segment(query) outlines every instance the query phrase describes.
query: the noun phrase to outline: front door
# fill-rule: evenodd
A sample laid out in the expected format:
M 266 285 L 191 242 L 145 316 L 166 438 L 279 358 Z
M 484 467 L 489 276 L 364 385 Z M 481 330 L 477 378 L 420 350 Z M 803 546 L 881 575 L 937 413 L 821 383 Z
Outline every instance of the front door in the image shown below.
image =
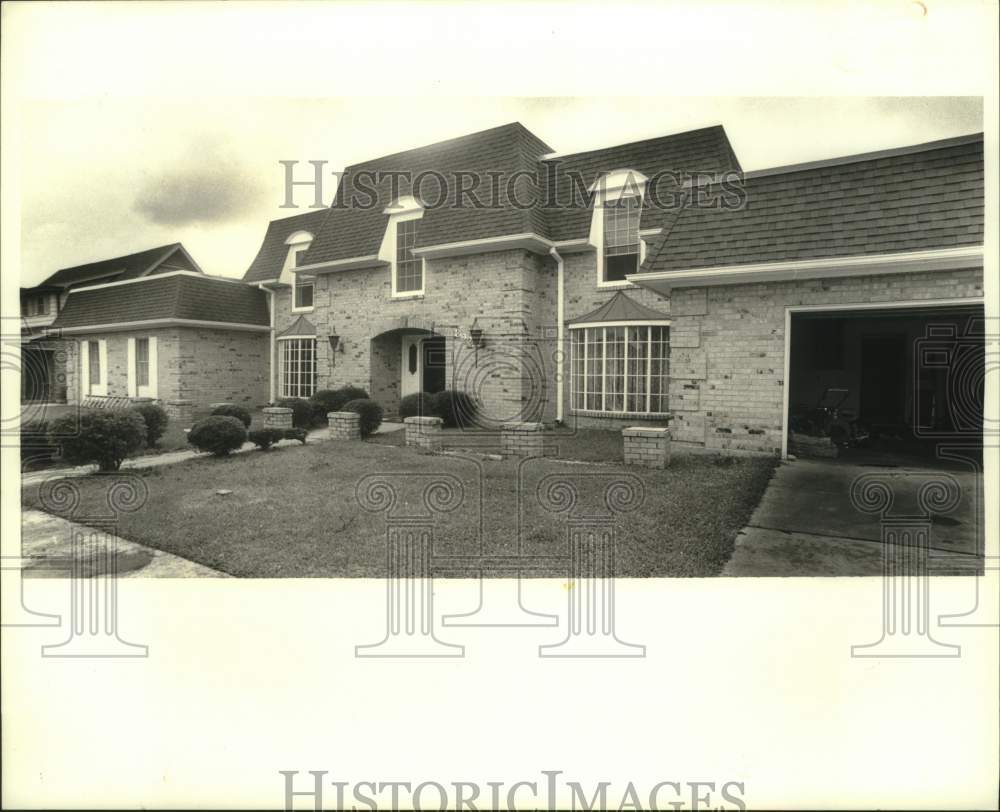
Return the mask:
M 446 386 L 446 341 L 444 337 L 425 338 L 422 344 L 423 383 L 423 391 L 430 393 L 442 392 Z
M 422 336 L 416 335 L 410 336 L 404 335 L 401 340 L 401 373 L 400 396 L 404 397 L 421 391 L 422 369 L 423 361 L 421 349 Z

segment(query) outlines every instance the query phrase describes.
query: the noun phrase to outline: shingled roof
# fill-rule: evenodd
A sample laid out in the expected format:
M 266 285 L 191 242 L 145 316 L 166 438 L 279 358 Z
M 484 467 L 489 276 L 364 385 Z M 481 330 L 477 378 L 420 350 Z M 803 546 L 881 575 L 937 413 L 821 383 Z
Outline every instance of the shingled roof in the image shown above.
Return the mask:
M 268 327 L 270 322 L 265 292 L 230 279 L 184 273 L 147 277 L 135 282 L 77 289 L 72 291 L 52 327 L 80 332 L 82 328 L 140 322 L 189 320 L 223 323 L 242 326 Z
M 40 284 L 64 288 L 84 284 L 96 284 L 100 282 L 120 281 L 137 278 L 150 274 L 167 272 L 173 270 L 186 270 L 201 273 L 201 269 L 179 242 L 155 247 L 131 254 L 58 270 Z
M 740 171 L 740 166 L 723 127 L 714 126 L 696 130 L 570 155 L 552 157 L 550 161 L 558 165 L 559 188 L 568 193 L 559 197 L 560 206 L 546 209 L 549 237 L 554 240 L 569 240 L 588 236 L 593 210 L 588 207 L 565 205 L 570 203 L 568 178 L 575 174 L 583 178 L 589 186 L 606 173 L 622 169 L 635 170 L 650 178 L 660 173 L 676 173 L 680 175 L 717 175 L 730 171 Z M 643 229 L 668 226 L 680 209 L 652 208 L 647 198 L 640 224 Z M 658 183 L 657 190 L 665 202 L 671 188 L 670 177 L 665 175 Z
M 309 211 L 288 217 L 274 220 L 269 223 L 263 242 L 257 254 L 243 278 L 244 282 L 253 283 L 277 280 L 288 253 L 289 247 L 285 242 L 289 236 L 299 231 L 306 231 L 316 236 L 329 210 L 325 208 Z
M 392 201 L 391 181 L 387 176 L 381 184 L 374 184 L 370 172 L 409 172 L 413 178 L 422 172 L 471 173 L 479 179 L 478 197 L 491 202 L 494 182 L 489 174 L 500 177 L 498 205 L 476 208 L 467 202 L 461 208 L 453 206 L 458 189 L 451 183 L 441 206 L 439 185 L 431 174 L 419 190 L 412 190 L 404 179 L 396 192 L 401 196 L 417 192 L 427 206 L 417 233 L 417 247 L 529 233 L 555 240 L 586 238 L 589 232 L 591 209 L 573 201 L 570 173 L 579 173 L 586 187 L 610 170 L 633 169 L 649 176 L 661 171 L 717 173 L 740 168 L 722 126 L 713 127 L 569 155 L 552 156 L 551 148 L 519 123 L 514 123 L 367 161 L 346 168 L 332 208 L 272 221 L 257 256 L 243 278 L 247 283 L 278 279 L 288 249 L 283 241 L 296 230 L 308 230 L 316 236 L 301 262 L 306 265 L 377 255 L 389 219 L 384 210 Z M 643 214 L 643 228 L 663 226 L 673 213 L 660 209 Z M 544 206 L 545 183 L 553 172 L 558 182 L 558 207 Z M 522 175 L 509 196 L 505 185 L 518 172 L 537 176 L 538 186 Z M 543 194 L 538 206 L 514 206 L 512 198 L 528 200 Z M 368 203 L 374 190 L 374 204 L 362 206 L 351 205 L 352 198 Z
M 669 315 L 656 310 L 635 301 L 619 290 L 613 298 L 596 309 L 583 315 L 568 321 L 568 325 L 619 322 L 669 321 Z
M 409 172 L 415 180 L 422 172 L 438 172 L 448 176 L 459 171 L 477 174 L 484 189 L 490 188 L 488 172 L 501 173 L 504 181 L 520 171 L 536 172 L 540 156 L 552 152 L 551 148 L 517 122 L 506 125 L 360 163 L 347 168 L 337 191 L 336 199 L 315 240 L 303 259 L 305 264 L 372 255 L 378 251 L 388 220 L 384 210 L 393 202 L 392 181 L 388 176 L 375 185 L 369 172 Z M 514 206 L 505 193 L 501 195 L 500 206 L 479 208 L 468 205 L 456 208 L 457 187 L 448 182 L 443 202 L 437 206 L 443 192 L 433 175 L 428 175 L 419 190 L 411 189 L 406 178 L 398 187 L 398 196 L 413 194 L 428 205 L 417 233 L 417 247 L 529 232 L 543 226 L 537 212 Z M 375 190 L 376 199 L 373 205 L 351 205 L 352 198 L 366 204 L 370 201 L 371 188 Z M 517 190 L 527 190 L 529 183 L 525 178 L 517 184 Z
M 867 156 L 856 156 L 811 167 L 753 173 L 745 180 L 746 204 L 740 208 L 686 207 L 665 237 L 651 251 L 640 272 L 657 272 L 795 260 L 877 254 L 980 245 L 984 238 L 983 141 L 981 135 L 938 142 Z

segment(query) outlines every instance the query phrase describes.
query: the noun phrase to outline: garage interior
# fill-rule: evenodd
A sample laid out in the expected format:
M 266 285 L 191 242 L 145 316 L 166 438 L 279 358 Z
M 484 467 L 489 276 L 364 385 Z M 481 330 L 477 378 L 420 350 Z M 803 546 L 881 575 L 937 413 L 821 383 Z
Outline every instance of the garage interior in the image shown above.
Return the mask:
M 788 414 L 789 452 L 799 456 L 844 458 L 882 463 L 934 459 L 939 443 L 956 441 L 981 447 L 984 379 L 984 311 L 982 305 L 964 305 L 845 310 L 807 311 L 791 313 Z

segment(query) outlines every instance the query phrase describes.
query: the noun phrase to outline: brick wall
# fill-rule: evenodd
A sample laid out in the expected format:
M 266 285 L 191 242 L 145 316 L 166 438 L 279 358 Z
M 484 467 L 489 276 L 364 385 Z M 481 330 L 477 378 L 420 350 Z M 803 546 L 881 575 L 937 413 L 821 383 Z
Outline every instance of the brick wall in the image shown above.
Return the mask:
M 672 300 L 670 405 L 673 416 L 670 426 L 673 442 L 715 449 L 779 453 L 782 443 L 785 307 L 801 305 L 835 305 L 982 297 L 982 270 L 960 271 L 837 278 L 809 281 L 753 284 L 674 290 Z
M 482 403 L 481 417 L 491 423 L 536 417 L 553 391 L 553 380 L 532 354 L 529 329 L 537 322 L 535 295 L 537 285 L 551 285 L 544 268 L 555 268 L 551 260 L 520 250 L 514 250 L 426 261 L 425 296 L 398 300 L 390 298 L 390 269 L 380 268 L 317 275 L 314 293 L 315 309 L 305 315 L 317 328 L 318 388 L 333 388 L 350 384 L 364 387 L 391 414 L 398 410 L 399 338 L 403 331 L 433 331 L 446 339 L 446 386 L 474 394 Z M 276 330 L 279 334 L 300 315 L 291 311 L 290 290 L 276 294 Z M 485 346 L 477 352 L 467 337 L 474 320 L 484 332 Z M 328 336 L 335 333 L 341 337 L 338 352 L 331 353 Z
M 80 336 L 70 343 L 67 361 L 67 398 L 70 403 L 80 403 L 80 343 L 89 340 L 105 340 L 107 344 L 107 396 L 124 397 L 128 395 L 127 344 L 129 338 L 157 337 L 157 396 L 160 401 L 187 400 L 198 406 L 216 402 L 234 402 L 256 407 L 266 402 L 268 395 L 267 366 L 268 337 L 267 333 L 193 328 L 184 327 L 132 332 L 117 332 Z
M 268 367 L 269 335 L 265 332 L 195 328 L 185 328 L 180 331 L 180 341 L 177 355 L 172 360 L 171 372 L 176 376 L 179 396 L 200 405 L 215 402 L 230 402 L 254 408 L 267 403 L 269 395 L 268 384 Z

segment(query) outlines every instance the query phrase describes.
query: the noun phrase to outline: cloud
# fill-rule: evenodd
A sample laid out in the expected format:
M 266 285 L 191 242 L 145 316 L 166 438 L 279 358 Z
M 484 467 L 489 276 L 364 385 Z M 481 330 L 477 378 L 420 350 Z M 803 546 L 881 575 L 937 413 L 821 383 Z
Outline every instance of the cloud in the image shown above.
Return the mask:
M 217 224 L 236 220 L 257 208 L 264 194 L 264 187 L 257 174 L 224 154 L 214 145 L 194 144 L 187 152 L 187 157 L 175 162 L 164 162 L 170 169 L 145 178 L 138 186 L 132 205 L 133 210 L 149 222 L 161 226 L 183 226 L 195 224 Z

